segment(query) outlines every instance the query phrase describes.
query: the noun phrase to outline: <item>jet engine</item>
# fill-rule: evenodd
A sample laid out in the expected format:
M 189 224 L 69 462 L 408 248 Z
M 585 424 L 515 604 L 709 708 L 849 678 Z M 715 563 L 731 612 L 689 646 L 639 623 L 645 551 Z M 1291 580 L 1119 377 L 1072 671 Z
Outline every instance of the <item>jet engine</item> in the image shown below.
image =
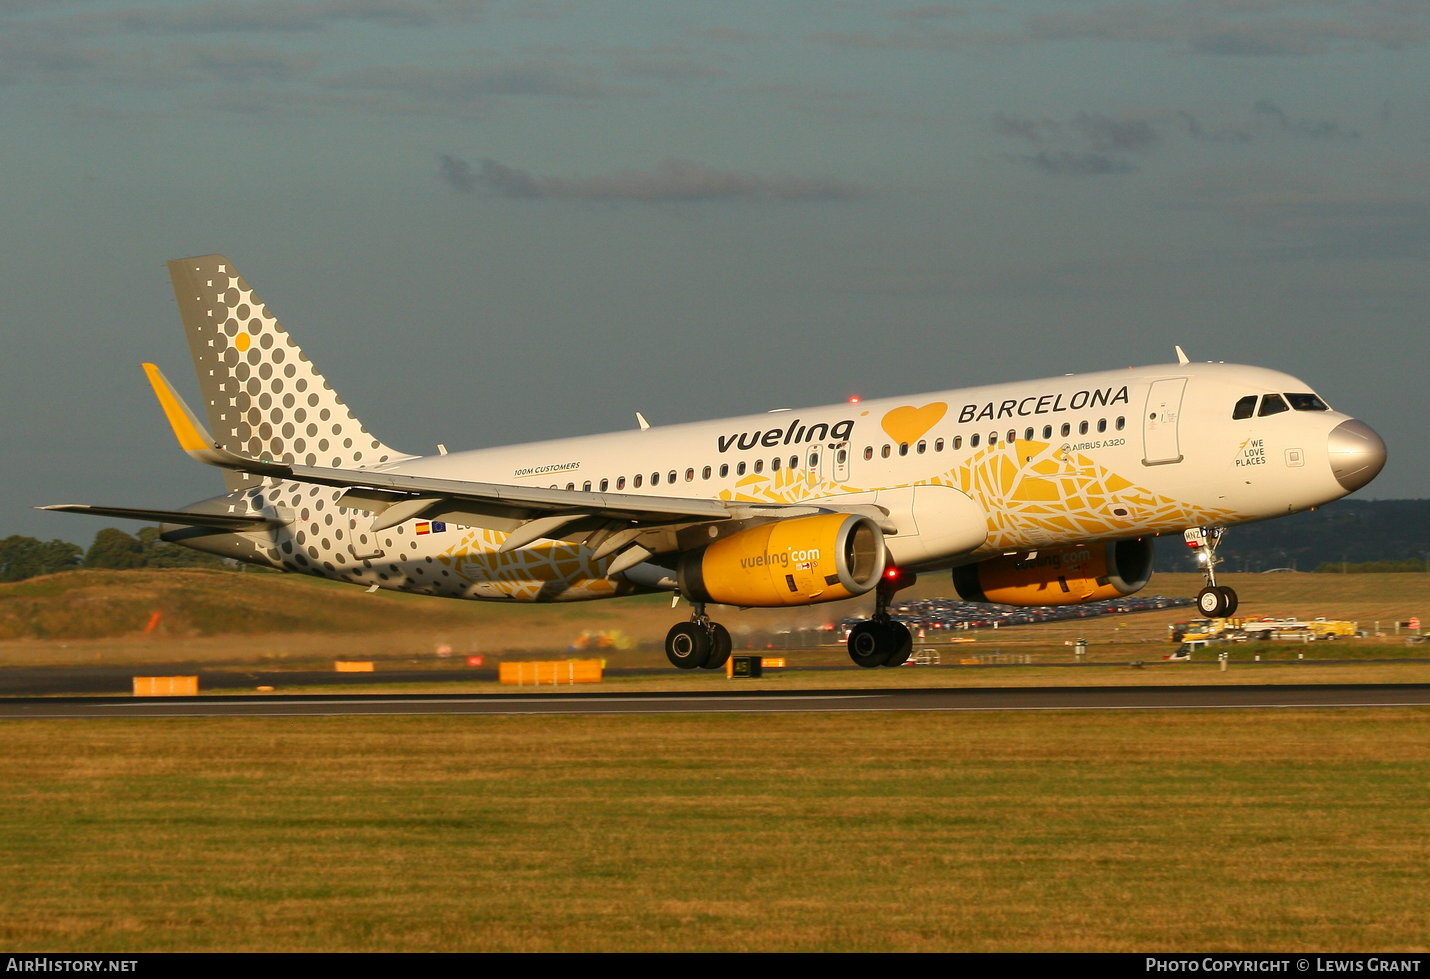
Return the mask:
M 864 594 L 878 583 L 886 564 L 886 547 L 878 523 L 866 516 L 838 512 L 780 519 L 748 528 L 681 556 L 677 571 L 680 591 L 688 600 L 746 607 L 779 607 L 836 601 Z
M 953 581 L 957 592 L 964 600 L 1023 606 L 1062 605 L 1105 600 L 1133 594 L 1146 585 L 1152 574 L 1153 550 L 1150 540 L 1132 539 L 1043 549 L 1025 554 L 997 557 L 953 569 Z

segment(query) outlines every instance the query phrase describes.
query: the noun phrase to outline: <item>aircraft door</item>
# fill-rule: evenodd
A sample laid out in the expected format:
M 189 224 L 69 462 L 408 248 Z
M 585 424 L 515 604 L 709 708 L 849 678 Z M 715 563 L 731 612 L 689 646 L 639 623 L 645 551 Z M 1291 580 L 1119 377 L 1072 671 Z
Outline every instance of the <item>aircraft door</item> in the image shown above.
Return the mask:
M 840 483 L 847 483 L 849 479 L 850 453 L 848 441 L 835 444 L 831 449 L 821 446 L 810 447 L 806 456 L 806 470 L 808 483 L 812 488 L 830 480 Z
M 1154 382 L 1149 389 L 1143 416 L 1144 432 L 1144 466 L 1179 463 L 1183 457 L 1179 445 L 1178 422 L 1187 377 L 1162 379 Z

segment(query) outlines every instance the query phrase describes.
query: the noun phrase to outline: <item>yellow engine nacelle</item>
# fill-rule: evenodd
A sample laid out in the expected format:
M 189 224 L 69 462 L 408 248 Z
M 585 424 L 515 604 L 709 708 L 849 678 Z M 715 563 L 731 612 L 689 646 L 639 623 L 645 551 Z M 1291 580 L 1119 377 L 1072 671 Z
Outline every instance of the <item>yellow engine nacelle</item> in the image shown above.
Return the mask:
M 687 600 L 748 607 L 779 607 L 836 601 L 864 594 L 878 583 L 886 564 L 886 550 L 880 526 L 867 516 L 832 513 L 781 519 L 749 528 L 681 556 L 677 569 L 680 592 Z
M 1146 585 L 1152 573 L 1153 552 L 1150 540 L 1134 539 L 1038 550 L 1032 557 L 1002 556 L 954 568 L 953 579 L 956 590 L 964 600 L 1021 606 L 1062 605 L 1111 599 L 1133 594 Z

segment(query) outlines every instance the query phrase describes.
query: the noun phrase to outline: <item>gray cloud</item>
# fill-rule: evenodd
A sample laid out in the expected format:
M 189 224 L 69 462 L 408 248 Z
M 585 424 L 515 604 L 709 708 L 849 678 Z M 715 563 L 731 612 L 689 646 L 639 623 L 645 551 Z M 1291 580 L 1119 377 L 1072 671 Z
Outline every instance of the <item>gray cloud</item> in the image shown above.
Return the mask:
M 1101 153 L 1077 153 L 1068 151 L 1054 152 L 1045 151 L 1034 155 L 1006 155 L 1005 159 L 1023 165 L 1030 166 L 1044 173 L 1060 175 L 1102 175 L 1128 173 L 1137 169 L 1130 164 Z
M 1079 132 L 1091 142 L 1094 151 L 1101 152 L 1116 150 L 1125 151 L 1145 149 L 1157 141 L 1158 137 L 1150 123 L 1142 120 L 1119 121 L 1101 114 L 1080 112 L 1071 123 L 1072 128 Z
M 1065 40 L 1084 39 L 1173 45 L 1201 53 L 1240 57 L 1307 56 L 1336 49 L 1372 46 L 1393 49 L 1422 45 L 1430 41 L 1430 7 L 1424 4 L 1384 0 L 1380 2 L 1322 4 L 1313 16 L 1306 13 L 1307 3 L 1272 0 L 1240 4 L 1211 4 L 1195 0 L 1180 0 L 1174 3 L 1143 0 L 1029 17 L 1026 24 L 1027 36 L 1034 40 Z
M 591 97 L 608 94 L 607 90 L 573 75 L 567 71 L 542 65 L 488 67 L 475 66 L 452 69 L 435 69 L 415 66 L 366 68 L 345 73 L 331 81 L 332 87 L 359 90 L 398 92 L 427 101 L 450 103 L 470 101 L 477 98 L 495 96 L 550 96 Z
M 424 4 L 411 0 L 328 0 L 316 3 L 293 0 L 253 0 L 234 2 L 224 1 L 175 7 L 141 7 L 99 16 L 92 20 L 92 28 L 151 34 L 187 34 L 273 32 L 285 33 L 321 31 L 336 22 L 347 21 L 398 27 L 421 27 L 452 17 L 460 8 L 443 4 Z
M 1033 143 L 1042 143 L 1045 139 L 1057 136 L 1061 131 L 1061 125 L 1053 120 L 1034 120 L 998 113 L 993 117 L 992 124 L 994 131 L 1001 135 L 1025 139 Z
M 1214 130 L 1206 130 L 1200 123 L 1199 119 L 1192 112 L 1185 110 L 1178 110 L 1174 114 L 1184 127 L 1187 135 L 1194 140 L 1209 142 L 1224 142 L 1243 143 L 1250 142 L 1252 138 L 1250 133 L 1241 129 L 1232 129 L 1222 128 Z
M 1335 121 L 1293 118 L 1278 106 L 1268 100 L 1258 100 L 1252 108 L 1253 118 L 1260 124 L 1295 135 L 1318 139 L 1360 139 L 1359 131 L 1344 129 Z
M 476 186 L 476 179 L 471 167 L 466 161 L 449 154 L 440 154 L 438 158 L 439 162 L 439 177 L 455 190 L 462 192 L 472 192 Z
M 486 158 L 474 177 L 468 164 L 459 158 L 445 155 L 441 158 L 441 178 L 455 189 L 469 191 L 480 187 L 499 197 L 527 200 L 537 199 L 659 203 L 748 200 L 821 201 L 849 199 L 860 195 L 858 188 L 826 178 L 786 177 L 763 177 L 748 173 L 715 170 L 689 161 L 667 160 L 648 171 L 627 170 L 604 176 L 567 179 L 536 175 Z

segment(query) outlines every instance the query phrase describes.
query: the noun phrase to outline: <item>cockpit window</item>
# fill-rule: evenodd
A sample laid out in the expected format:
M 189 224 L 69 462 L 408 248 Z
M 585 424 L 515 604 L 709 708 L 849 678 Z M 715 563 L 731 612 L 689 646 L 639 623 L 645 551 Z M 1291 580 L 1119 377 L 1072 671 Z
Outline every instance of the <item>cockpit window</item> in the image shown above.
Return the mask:
M 1248 395 L 1238 400 L 1234 407 L 1232 417 L 1235 420 L 1240 420 L 1252 417 L 1254 413 L 1258 398 L 1258 395 Z
M 1258 415 L 1262 416 L 1266 416 L 1290 410 L 1284 399 L 1278 394 L 1268 394 L 1263 397 Z
M 1287 393 L 1286 397 L 1294 411 L 1326 411 L 1330 410 L 1328 405 L 1313 393 Z

